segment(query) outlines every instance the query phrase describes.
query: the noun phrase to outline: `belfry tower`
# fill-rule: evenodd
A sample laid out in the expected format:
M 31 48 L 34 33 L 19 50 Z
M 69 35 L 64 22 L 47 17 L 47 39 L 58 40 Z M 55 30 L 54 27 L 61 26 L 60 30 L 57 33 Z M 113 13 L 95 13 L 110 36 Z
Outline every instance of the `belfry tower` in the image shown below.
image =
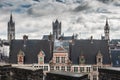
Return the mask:
M 60 39 L 59 38 L 61 35 L 61 22 L 57 22 L 59 21 L 57 19 L 54 23 L 53 21 L 53 34 L 54 40 L 56 39 Z
M 13 18 L 11 13 L 10 18 L 10 19 L 8 23 L 8 33 L 7 38 L 8 36 L 8 41 L 10 41 L 14 39 L 15 39 L 15 22 L 13 22 Z
M 104 28 L 104 32 L 105 36 L 104 35 L 105 39 L 105 40 L 109 40 L 109 32 L 110 28 L 108 23 L 108 19 L 106 19 L 106 23 Z

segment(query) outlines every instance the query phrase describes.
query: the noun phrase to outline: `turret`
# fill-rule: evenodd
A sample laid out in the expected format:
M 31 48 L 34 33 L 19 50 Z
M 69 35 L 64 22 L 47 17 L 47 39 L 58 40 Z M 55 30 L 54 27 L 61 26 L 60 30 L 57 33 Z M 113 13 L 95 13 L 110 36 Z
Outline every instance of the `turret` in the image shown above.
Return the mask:
M 104 28 L 105 40 L 109 40 L 109 32 L 110 28 L 108 23 L 108 19 L 106 19 L 106 23 Z

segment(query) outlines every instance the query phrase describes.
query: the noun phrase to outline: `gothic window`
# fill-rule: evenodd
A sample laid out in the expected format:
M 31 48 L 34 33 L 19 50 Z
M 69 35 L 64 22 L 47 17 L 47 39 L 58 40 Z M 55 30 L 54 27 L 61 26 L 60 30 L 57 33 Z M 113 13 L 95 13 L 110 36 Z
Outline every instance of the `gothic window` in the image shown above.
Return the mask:
M 60 57 L 56 57 L 56 63 L 59 63 L 60 61 Z
M 74 67 L 74 72 L 78 72 L 78 67 Z
M 65 57 L 61 57 L 61 63 L 65 63 Z

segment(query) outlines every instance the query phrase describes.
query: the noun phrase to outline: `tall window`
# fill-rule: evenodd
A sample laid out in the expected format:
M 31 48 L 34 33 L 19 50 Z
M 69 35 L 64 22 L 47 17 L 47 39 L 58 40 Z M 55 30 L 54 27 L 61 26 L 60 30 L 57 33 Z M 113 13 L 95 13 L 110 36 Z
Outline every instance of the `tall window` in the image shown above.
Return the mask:
M 74 72 L 78 72 L 78 67 L 74 67 Z
M 56 66 L 56 70 L 59 70 L 59 66 Z
M 61 69 L 63 71 L 65 71 L 65 66 L 62 66 Z
M 40 57 L 40 62 L 43 62 L 43 57 Z
M 90 67 L 87 67 L 86 70 L 88 72 L 90 72 Z
M 101 58 L 98 58 L 98 62 L 101 62 Z
M 61 63 L 65 63 L 65 57 L 61 57 Z
M 48 71 L 48 66 L 44 66 L 44 71 Z
M 84 67 L 80 67 L 80 72 L 84 72 Z
M 56 63 L 59 63 L 60 61 L 60 57 L 56 57 Z
M 93 71 L 97 71 L 97 66 L 93 66 Z
M 93 80 L 97 80 L 97 75 L 93 75 Z
M 54 70 L 54 66 L 52 66 L 51 65 L 50 70 Z
M 67 66 L 67 71 L 71 71 L 71 67 L 69 66 Z

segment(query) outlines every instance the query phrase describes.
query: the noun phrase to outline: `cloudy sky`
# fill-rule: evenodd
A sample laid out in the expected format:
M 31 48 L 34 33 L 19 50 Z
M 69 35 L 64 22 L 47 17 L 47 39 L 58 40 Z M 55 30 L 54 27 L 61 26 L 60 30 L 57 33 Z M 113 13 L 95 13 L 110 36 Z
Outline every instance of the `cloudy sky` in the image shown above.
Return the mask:
M 95 39 L 100 39 L 102 34 L 103 36 L 104 34 L 104 27 L 106 18 L 108 18 L 110 27 L 110 38 L 112 39 L 116 39 L 114 38 L 120 39 L 120 0 L 76 0 L 57 0 L 59 1 L 53 0 L 0 0 L 0 38 L 5 39 L 7 39 L 7 22 L 9 21 L 9 17 L 11 13 L 12 12 L 15 23 L 16 29 L 16 37 L 17 39 L 22 38 L 23 35 L 25 34 L 29 36 L 29 38 L 34 39 L 38 39 L 42 38 L 43 35 L 46 35 L 52 32 L 52 22 L 56 20 L 57 19 L 62 22 L 62 34 L 63 32 L 65 36 L 66 35 L 78 34 L 80 39 L 86 39 L 90 38 L 91 34 Z

